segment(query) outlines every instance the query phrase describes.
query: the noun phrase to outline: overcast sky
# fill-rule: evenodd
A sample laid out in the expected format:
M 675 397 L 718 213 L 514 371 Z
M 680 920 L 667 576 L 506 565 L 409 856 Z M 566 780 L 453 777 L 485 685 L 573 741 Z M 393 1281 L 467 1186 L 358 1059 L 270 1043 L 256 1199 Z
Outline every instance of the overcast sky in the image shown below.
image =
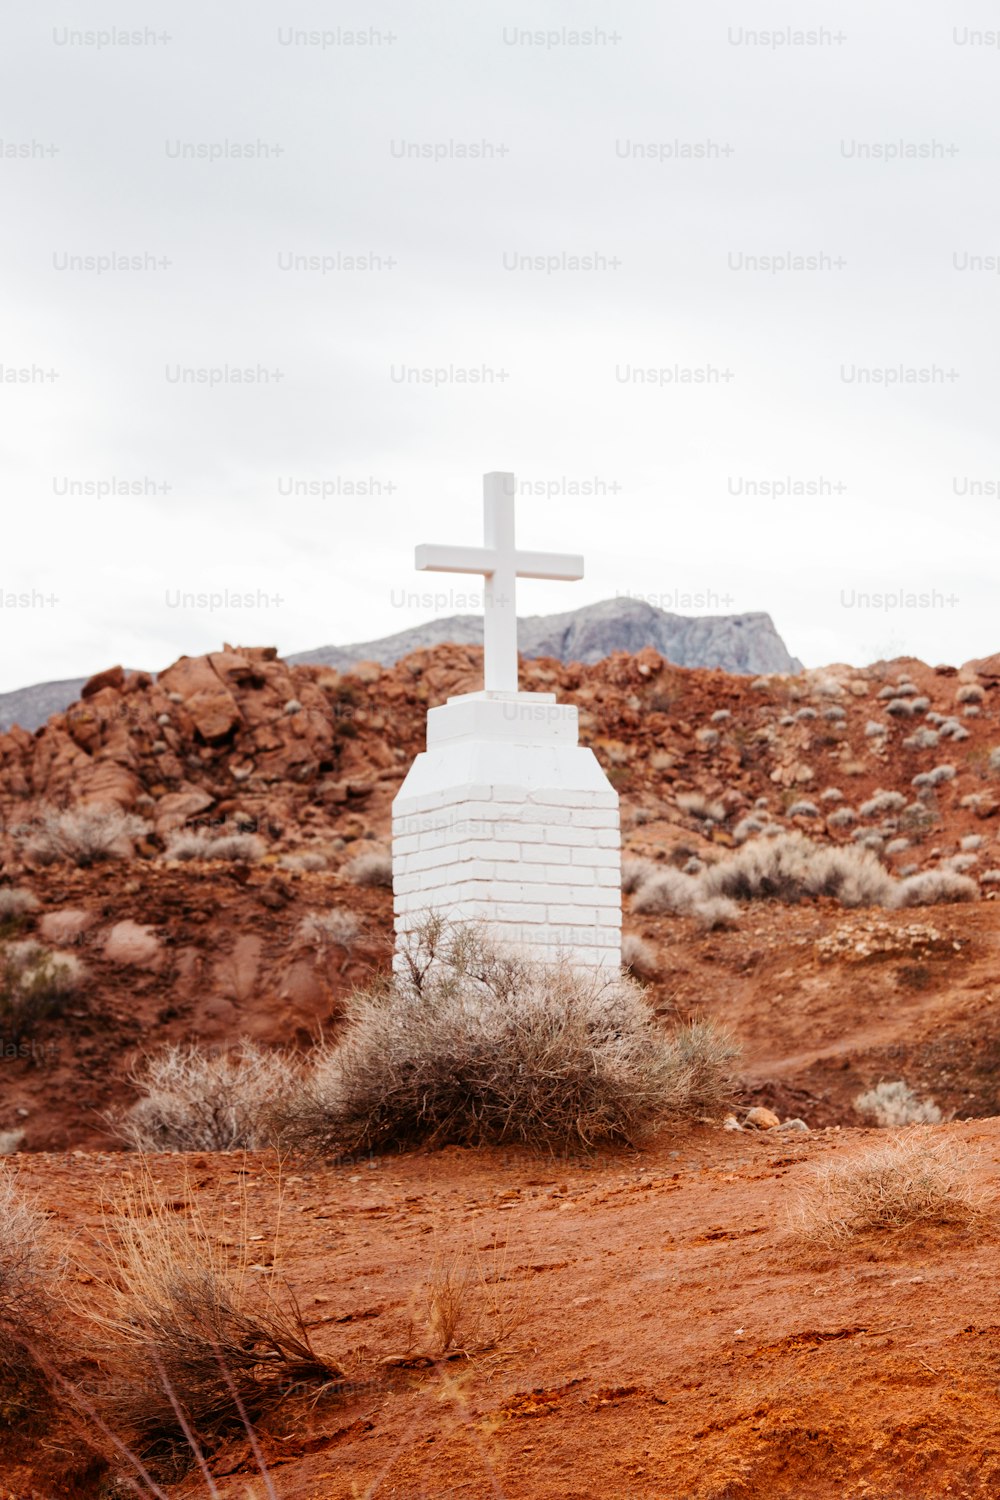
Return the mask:
M 526 486 L 517 513 L 524 546 L 584 552 L 584 582 L 521 584 L 521 613 L 545 613 L 628 592 L 687 614 L 768 610 L 791 651 L 811 665 L 905 653 L 954 662 L 1000 649 L 997 604 L 1000 55 L 997 8 L 983 3 L 700 4 L 418 3 L 39 3 L 3 20 L 0 448 L 5 494 L 0 546 L 0 691 L 121 663 L 155 669 L 228 641 L 294 650 L 376 637 L 460 608 L 468 583 L 412 572 L 415 543 L 480 541 L 482 472 L 514 470 Z M 130 269 L 93 270 L 86 258 L 128 257 Z M 812 269 L 782 269 L 786 257 L 813 257 Z M 244 605 L 187 600 L 228 592 Z M 455 588 L 442 607 L 418 595 Z M 768 495 L 763 484 L 815 489 Z

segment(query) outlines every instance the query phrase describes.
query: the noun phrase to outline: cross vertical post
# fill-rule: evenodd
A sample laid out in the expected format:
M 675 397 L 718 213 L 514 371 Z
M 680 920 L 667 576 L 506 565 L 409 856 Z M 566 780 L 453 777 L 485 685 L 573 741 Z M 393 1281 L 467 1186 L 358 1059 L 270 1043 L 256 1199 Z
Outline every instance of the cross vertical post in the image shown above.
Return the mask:
M 496 471 L 484 475 L 484 539 L 486 548 L 493 552 L 496 559 L 494 570 L 485 575 L 484 604 L 484 686 L 487 691 L 516 692 L 518 688 L 518 667 L 517 644 L 514 475 Z

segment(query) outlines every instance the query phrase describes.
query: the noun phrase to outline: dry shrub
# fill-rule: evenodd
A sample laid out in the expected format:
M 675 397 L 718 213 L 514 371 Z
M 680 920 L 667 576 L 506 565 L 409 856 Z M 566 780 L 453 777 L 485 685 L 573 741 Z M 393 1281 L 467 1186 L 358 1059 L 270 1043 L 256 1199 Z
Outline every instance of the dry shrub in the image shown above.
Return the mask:
M 343 867 L 343 874 L 351 883 L 362 886 L 391 888 L 393 879 L 392 858 L 388 852 L 373 850 L 356 856 Z
M 12 1171 L 0 1173 L 0 1430 L 13 1428 L 25 1433 L 39 1429 L 48 1415 L 52 1397 L 39 1361 L 51 1346 L 52 1290 L 57 1265 L 48 1244 L 46 1225 L 40 1213 L 20 1194 Z
M 675 800 L 678 808 L 692 816 L 705 821 L 720 823 L 726 820 L 726 809 L 720 801 L 710 799 L 700 792 L 679 792 Z
M 34 863 L 45 865 L 67 861 L 84 868 L 100 861 L 115 858 L 130 858 L 134 851 L 134 841 L 150 832 L 150 825 L 141 818 L 125 813 L 115 805 L 94 804 L 61 811 L 53 808 L 42 809 L 35 823 L 25 830 L 26 854 Z
M 298 1086 L 300 1074 L 295 1064 L 282 1054 L 263 1050 L 245 1039 L 234 1052 L 213 1055 L 194 1046 L 171 1046 L 149 1057 L 131 1080 L 141 1096 L 122 1114 L 111 1118 L 110 1123 L 120 1138 L 139 1151 L 217 1151 L 262 1148 L 276 1141 L 276 1118 Z
M 511 1290 L 507 1243 L 496 1242 L 488 1249 L 436 1257 L 431 1279 L 424 1289 L 423 1320 L 429 1345 L 428 1353 L 436 1358 L 461 1353 L 472 1358 L 503 1347 L 524 1317 L 524 1288 L 517 1292 Z M 410 1341 L 415 1344 L 415 1331 L 411 1327 Z
M 738 924 L 739 909 L 735 902 L 725 897 L 717 896 L 699 900 L 692 911 L 698 927 L 702 931 L 730 930 Z
M 316 948 L 321 955 L 328 953 L 330 949 L 339 947 L 347 953 L 351 952 L 361 932 L 361 923 L 355 914 L 343 908 L 334 908 L 328 911 L 308 913 L 300 922 L 298 932 L 301 940 Z
M 622 937 L 622 966 L 641 979 L 650 979 L 655 977 L 658 968 L 656 954 L 649 944 L 637 935 L 629 933 Z
M 879 790 L 872 797 L 860 805 L 859 810 L 860 816 L 868 818 L 878 816 L 884 813 L 898 811 L 906 805 L 906 797 L 897 791 L 891 791 Z
M 632 911 L 642 915 L 688 915 L 693 909 L 699 896 L 699 883 L 694 877 L 672 868 L 658 869 L 640 884 L 632 903 Z
M 632 894 L 654 873 L 656 868 L 652 861 L 644 858 L 632 857 L 627 857 L 622 860 L 621 871 L 621 888 L 624 895 Z
M 282 868 L 307 872 L 315 872 L 327 869 L 329 864 L 328 855 L 316 850 L 303 850 L 290 852 L 282 855 L 279 861 Z
M 192 830 L 180 830 L 169 839 L 165 854 L 166 858 L 180 861 L 197 860 L 217 860 L 238 863 L 255 863 L 261 859 L 267 847 L 259 836 L 245 832 L 234 832 L 213 834 L 208 830 Z
M 831 896 L 848 908 L 891 903 L 894 882 L 871 851 L 863 848 L 821 847 L 797 832 L 759 840 L 743 845 L 733 856 L 707 869 L 698 881 L 702 897 L 725 896 L 739 900 L 769 899 L 793 904 L 807 897 Z
M 854 1108 L 858 1113 L 871 1119 L 878 1127 L 897 1128 L 920 1124 L 939 1124 L 943 1118 L 941 1112 L 932 1099 L 919 1099 L 910 1087 L 901 1079 L 893 1082 L 883 1081 L 854 1100 Z
M 97 1274 L 98 1305 L 90 1314 L 97 1344 L 110 1375 L 103 1403 L 113 1430 L 122 1431 L 144 1459 L 175 1459 L 187 1448 L 196 1455 L 212 1449 L 227 1435 L 240 1434 L 295 1390 L 339 1386 L 345 1377 L 340 1366 L 316 1353 L 293 1294 L 279 1282 L 277 1270 L 251 1267 L 247 1245 L 250 1235 L 245 1198 L 241 1203 L 239 1226 L 211 1222 L 196 1209 L 186 1220 L 156 1197 L 149 1181 L 125 1190 L 121 1199 L 105 1211 L 106 1270 Z M 226 1227 L 238 1228 L 241 1247 L 231 1266 Z
M 895 891 L 893 904 L 901 908 L 978 900 L 979 890 L 976 880 L 952 870 L 940 868 L 914 874 L 899 882 Z
M 546 1147 L 590 1147 L 598 1142 L 632 1142 L 662 1121 L 687 1118 L 708 1108 L 709 1077 L 720 1102 L 726 1093 L 734 1044 L 708 1024 L 670 1035 L 657 1024 L 634 981 L 533 962 L 497 950 L 477 927 L 450 929 L 432 920 L 418 934 L 401 971 L 353 999 L 344 1038 L 319 1050 L 302 1093 L 294 1098 L 285 1120 L 286 1139 L 328 1156 L 423 1143 L 523 1143 Z
M 75 956 L 50 950 L 33 939 L 0 944 L 0 1035 L 6 1040 L 14 1043 L 31 1034 L 40 1021 L 57 1013 L 66 999 L 76 991 L 85 976 L 84 967 Z
M 969 1226 L 981 1216 L 981 1205 L 966 1182 L 966 1154 L 951 1142 L 934 1140 L 923 1130 L 913 1130 L 886 1145 L 849 1160 L 825 1164 L 817 1170 L 812 1187 L 805 1193 L 798 1214 L 800 1232 L 808 1239 L 832 1248 L 844 1246 L 857 1236 L 869 1233 L 891 1234 L 922 1226 L 944 1225 Z
M 22 917 L 39 910 L 39 902 L 32 892 L 22 888 L 4 887 L 0 889 L 0 924 L 17 921 Z
M 1000 747 L 993 747 L 989 754 L 989 769 L 995 772 L 1000 771 Z
M 762 819 L 752 814 L 741 819 L 734 827 L 732 833 L 733 839 L 736 844 L 740 844 L 746 841 L 750 836 L 763 832 L 766 824 L 766 819 Z

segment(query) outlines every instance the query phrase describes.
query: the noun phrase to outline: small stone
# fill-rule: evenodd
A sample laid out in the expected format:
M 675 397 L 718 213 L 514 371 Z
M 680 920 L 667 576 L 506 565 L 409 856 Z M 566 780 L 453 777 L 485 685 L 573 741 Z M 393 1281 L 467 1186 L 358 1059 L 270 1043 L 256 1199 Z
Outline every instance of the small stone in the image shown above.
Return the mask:
M 742 1132 L 743 1128 L 734 1114 L 728 1114 L 723 1121 L 723 1129 L 729 1131 L 737 1131 Z
M 781 1123 L 778 1116 L 768 1109 L 761 1107 L 754 1107 L 747 1112 L 743 1124 L 754 1129 L 763 1130 L 769 1130 L 779 1127 Z
M 809 1126 L 800 1118 L 793 1118 L 784 1121 L 778 1128 L 783 1131 L 809 1132 Z

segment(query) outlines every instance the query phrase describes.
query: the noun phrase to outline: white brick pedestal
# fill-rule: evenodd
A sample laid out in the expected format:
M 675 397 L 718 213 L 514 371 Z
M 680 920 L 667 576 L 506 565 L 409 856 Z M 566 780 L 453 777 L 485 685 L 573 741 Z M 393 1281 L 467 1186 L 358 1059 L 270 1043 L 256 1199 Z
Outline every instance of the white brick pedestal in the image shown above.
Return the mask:
M 552 694 L 487 691 L 453 698 L 428 713 L 427 750 L 417 757 L 393 804 L 393 861 L 397 946 L 430 912 L 457 923 L 480 920 L 502 944 L 544 961 L 567 960 L 577 968 L 619 968 L 621 960 L 621 865 L 618 797 L 590 750 L 579 746 L 577 708 L 558 704 Z

